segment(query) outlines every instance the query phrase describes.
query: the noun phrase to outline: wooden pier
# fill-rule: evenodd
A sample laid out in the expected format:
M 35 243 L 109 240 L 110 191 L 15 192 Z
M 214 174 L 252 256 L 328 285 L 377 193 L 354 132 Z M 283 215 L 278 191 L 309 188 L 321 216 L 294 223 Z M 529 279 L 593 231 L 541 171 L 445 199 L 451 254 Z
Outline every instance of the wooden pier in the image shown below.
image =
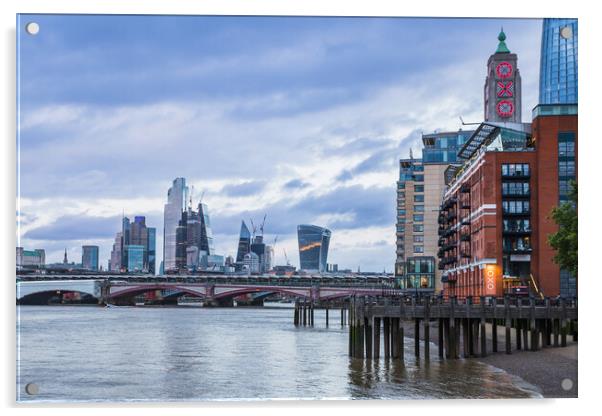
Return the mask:
M 349 305 L 349 355 L 354 358 L 379 359 L 381 351 L 381 332 L 384 358 L 404 359 L 404 321 L 414 321 L 414 355 L 420 357 L 420 334 L 422 326 L 424 359 L 429 361 L 430 355 L 431 323 L 438 323 L 438 356 L 450 359 L 477 357 L 484 357 L 490 352 L 498 352 L 497 325 L 505 327 L 505 354 L 512 354 L 512 338 L 516 343 L 516 348 L 534 351 L 548 347 L 565 347 L 569 333 L 577 341 L 577 301 L 573 299 L 540 299 L 520 297 L 506 297 L 502 299 L 479 297 L 475 303 L 471 296 L 459 302 L 454 296 L 445 302 L 442 298 L 426 297 L 381 297 L 377 298 L 365 297 L 351 298 Z M 488 326 L 491 333 L 491 340 L 486 339 Z

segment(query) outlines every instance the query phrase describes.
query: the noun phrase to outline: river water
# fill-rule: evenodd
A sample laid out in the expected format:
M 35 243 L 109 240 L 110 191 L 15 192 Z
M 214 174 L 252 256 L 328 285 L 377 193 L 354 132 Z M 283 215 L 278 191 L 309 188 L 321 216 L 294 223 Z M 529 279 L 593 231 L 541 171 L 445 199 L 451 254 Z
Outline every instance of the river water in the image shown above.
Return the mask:
M 348 356 L 347 327 L 340 328 L 340 315 L 332 310 L 330 328 L 325 328 L 324 311 L 315 312 L 315 327 L 293 327 L 293 309 L 271 308 L 124 307 L 116 308 L 61 306 L 17 306 L 17 401 L 172 401 L 286 399 L 411 399 L 434 398 L 504 398 L 541 397 L 535 387 L 496 368 L 471 360 L 440 360 L 433 346 L 430 363 L 414 361 L 412 340 L 406 339 L 405 362 L 352 360 Z M 35 383 L 39 388 L 38 395 L 27 395 L 25 390 L 26 383 Z

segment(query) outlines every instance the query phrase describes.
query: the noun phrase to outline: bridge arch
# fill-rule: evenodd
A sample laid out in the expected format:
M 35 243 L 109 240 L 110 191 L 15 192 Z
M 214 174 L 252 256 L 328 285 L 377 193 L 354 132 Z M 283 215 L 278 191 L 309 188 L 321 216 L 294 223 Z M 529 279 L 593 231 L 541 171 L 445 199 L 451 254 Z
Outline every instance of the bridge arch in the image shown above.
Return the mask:
M 215 294 L 213 298 L 217 300 L 220 299 L 232 298 L 248 294 L 261 293 L 269 292 L 270 294 L 277 293 L 293 296 L 296 297 L 307 298 L 311 298 L 311 291 L 307 289 L 290 288 L 274 286 L 268 287 L 259 287 L 239 288 Z
M 39 290 L 41 291 L 30 292 L 21 296 L 22 297 L 17 298 L 17 304 L 24 305 L 45 305 L 52 304 L 73 303 L 94 304 L 98 304 L 100 300 L 95 293 L 73 290 Z
M 177 293 L 186 294 L 196 297 L 205 298 L 207 294 L 202 290 L 196 290 L 185 286 L 173 285 L 158 284 L 156 285 L 132 286 L 108 294 L 108 299 L 114 299 L 126 297 L 130 298 L 144 293 L 159 290 L 173 291 Z

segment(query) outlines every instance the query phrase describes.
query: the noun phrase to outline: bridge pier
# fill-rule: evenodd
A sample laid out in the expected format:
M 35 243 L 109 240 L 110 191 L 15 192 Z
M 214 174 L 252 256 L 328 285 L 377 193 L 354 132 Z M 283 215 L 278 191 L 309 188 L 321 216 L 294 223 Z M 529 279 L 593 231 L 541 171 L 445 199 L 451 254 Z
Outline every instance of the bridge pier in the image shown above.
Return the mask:
M 381 329 L 381 318 L 379 317 L 375 317 L 373 318 L 374 322 L 373 326 L 374 334 L 374 339 L 373 343 L 374 349 L 374 353 L 373 355 L 375 359 L 379 359 L 380 357 L 380 351 Z

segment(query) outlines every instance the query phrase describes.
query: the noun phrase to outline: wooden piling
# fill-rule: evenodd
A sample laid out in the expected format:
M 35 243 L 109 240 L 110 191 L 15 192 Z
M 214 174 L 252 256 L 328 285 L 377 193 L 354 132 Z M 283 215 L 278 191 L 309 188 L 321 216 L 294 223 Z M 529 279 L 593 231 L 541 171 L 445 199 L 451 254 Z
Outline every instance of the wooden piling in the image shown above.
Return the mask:
M 444 318 L 443 329 L 444 334 L 445 354 L 446 359 L 450 359 L 451 357 L 450 350 L 451 352 L 450 331 L 450 319 L 448 318 Z
M 420 321 L 417 317 L 415 320 L 414 337 L 415 357 L 419 358 L 420 356 L 419 340 L 420 328 Z
M 428 295 L 425 299 L 424 310 L 424 346 L 425 360 L 429 361 L 430 357 L 430 298 Z
M 390 356 L 390 344 L 391 346 L 390 337 L 390 318 L 388 317 L 384 317 L 383 320 L 383 331 L 384 337 L 383 341 L 384 347 L 384 358 L 389 360 Z
M 403 362 L 404 358 L 404 331 L 403 322 L 401 318 L 399 321 L 399 357 L 402 362 Z
M 326 323 L 326 327 L 330 326 L 329 325 L 329 309 L 327 305 L 325 311 L 326 316 L 325 317 Z
M 314 327 L 314 306 L 313 301 L 310 305 L 310 326 Z
M 366 358 L 371 360 L 372 356 L 372 328 L 370 320 L 368 318 L 364 318 L 364 326 L 365 332 L 364 336 L 365 340 L 365 346 Z
M 521 319 L 517 319 L 515 324 L 516 328 L 515 327 L 516 339 L 516 346 L 517 350 L 521 350 L 522 348 L 522 337 L 521 333 L 522 325 L 522 321 Z
M 444 320 L 443 318 L 439 318 L 438 323 L 438 354 L 440 358 L 444 358 L 444 336 L 443 332 L 444 324 Z
M 380 337 L 381 331 L 381 318 L 379 317 L 374 317 L 374 325 L 373 329 L 374 333 L 374 341 L 373 343 L 374 353 L 373 355 L 375 359 L 379 359 L 380 357 L 380 343 L 381 335 Z
M 469 339 L 469 321 L 467 318 L 463 318 L 461 322 L 462 322 L 462 326 L 463 352 L 463 357 L 467 359 L 470 355 L 469 348 L 470 337 Z
M 449 330 L 450 338 L 450 354 L 451 358 L 456 359 L 458 358 L 458 343 L 459 339 L 457 331 L 458 326 L 457 321 L 455 315 L 455 309 L 457 305 L 457 300 L 456 296 L 452 296 L 450 300 L 450 326 Z
M 481 348 L 481 357 L 486 357 L 487 353 L 486 342 L 486 323 L 485 306 L 486 308 L 485 301 L 485 296 L 480 296 L 481 308 L 480 326 Z
M 492 299 L 494 311 L 494 317 L 492 321 L 492 352 L 494 353 L 498 352 L 497 337 L 497 326 L 498 322 L 497 315 L 497 298 L 493 297 L 495 298 Z
M 511 354 L 511 327 L 510 308 L 508 296 L 504 296 L 505 319 L 505 350 L 506 354 Z
M 341 308 L 340 313 L 340 323 L 341 327 L 344 327 L 344 310 L 345 309 Z

